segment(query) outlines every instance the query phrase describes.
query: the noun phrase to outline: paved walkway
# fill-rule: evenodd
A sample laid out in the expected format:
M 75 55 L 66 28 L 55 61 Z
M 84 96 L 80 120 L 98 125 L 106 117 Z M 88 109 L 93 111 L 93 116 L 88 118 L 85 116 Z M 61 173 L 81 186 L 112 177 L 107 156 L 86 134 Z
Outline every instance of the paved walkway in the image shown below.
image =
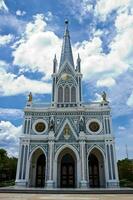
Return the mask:
M 0 200 L 133 200 L 133 194 L 103 194 L 97 195 L 81 194 L 83 195 L 77 194 L 24 194 L 4 193 L 0 193 Z

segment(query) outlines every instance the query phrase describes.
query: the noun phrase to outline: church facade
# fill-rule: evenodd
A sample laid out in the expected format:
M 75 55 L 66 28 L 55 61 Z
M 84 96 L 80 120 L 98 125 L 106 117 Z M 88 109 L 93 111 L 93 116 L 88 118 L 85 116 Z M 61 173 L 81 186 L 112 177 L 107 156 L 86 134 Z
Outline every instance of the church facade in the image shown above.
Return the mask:
M 52 99 L 50 105 L 35 103 L 32 99 L 32 94 L 30 93 L 24 112 L 24 117 L 23 130 L 20 137 L 19 154 L 16 178 L 16 185 L 20 186 L 31 187 L 56 188 L 87 188 L 110 187 L 118 187 L 119 185 L 118 173 L 116 161 L 114 137 L 113 135 L 111 121 L 111 109 L 107 100 L 105 91 L 102 95 L 102 102 L 92 102 L 86 103 L 82 102 L 82 85 L 81 62 L 79 55 L 78 56 L 76 66 L 74 65 L 67 19 L 65 22 L 65 28 L 61 56 L 59 66 L 57 66 L 57 62 L 56 55 L 53 61 L 52 88 Z

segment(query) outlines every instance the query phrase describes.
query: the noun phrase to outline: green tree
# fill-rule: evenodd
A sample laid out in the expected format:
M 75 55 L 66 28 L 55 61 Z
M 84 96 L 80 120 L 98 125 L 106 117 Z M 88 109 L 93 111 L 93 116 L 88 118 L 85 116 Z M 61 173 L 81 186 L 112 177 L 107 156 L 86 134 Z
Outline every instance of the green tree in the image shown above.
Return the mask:
M 118 163 L 118 169 L 119 173 L 120 185 L 124 187 L 133 187 L 133 160 L 129 159 L 125 158 L 127 159 L 119 160 Z
M 0 149 L 0 186 L 4 186 L 9 185 L 14 182 L 16 174 L 17 160 L 17 158 L 13 157 L 8 157 L 7 152 L 6 150 L 2 149 Z

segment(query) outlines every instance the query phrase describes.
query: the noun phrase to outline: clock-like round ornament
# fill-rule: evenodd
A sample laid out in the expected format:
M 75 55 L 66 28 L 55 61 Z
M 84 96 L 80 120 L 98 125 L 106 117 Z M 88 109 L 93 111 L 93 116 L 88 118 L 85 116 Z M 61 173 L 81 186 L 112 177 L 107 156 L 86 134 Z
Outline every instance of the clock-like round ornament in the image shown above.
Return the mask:
M 100 128 L 100 127 L 99 123 L 98 123 L 94 121 L 89 124 L 89 129 L 93 132 L 98 132 Z
M 35 126 L 35 130 L 40 133 L 44 131 L 46 128 L 46 127 L 45 123 L 41 122 L 38 122 Z
M 64 73 L 64 75 L 63 73 L 61 77 L 62 79 L 62 80 L 66 81 L 70 79 L 70 75 L 66 73 Z

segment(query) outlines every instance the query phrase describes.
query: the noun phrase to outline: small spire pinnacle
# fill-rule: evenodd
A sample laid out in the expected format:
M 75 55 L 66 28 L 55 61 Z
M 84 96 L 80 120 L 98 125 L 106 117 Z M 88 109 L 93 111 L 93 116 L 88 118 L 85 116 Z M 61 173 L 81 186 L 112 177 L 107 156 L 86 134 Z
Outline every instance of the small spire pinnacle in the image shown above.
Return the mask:
M 81 65 L 80 67 L 81 60 L 78 52 L 77 65 L 76 69 L 79 73 L 81 70 Z
M 57 67 L 57 62 L 56 53 L 53 60 L 53 73 L 56 73 Z

